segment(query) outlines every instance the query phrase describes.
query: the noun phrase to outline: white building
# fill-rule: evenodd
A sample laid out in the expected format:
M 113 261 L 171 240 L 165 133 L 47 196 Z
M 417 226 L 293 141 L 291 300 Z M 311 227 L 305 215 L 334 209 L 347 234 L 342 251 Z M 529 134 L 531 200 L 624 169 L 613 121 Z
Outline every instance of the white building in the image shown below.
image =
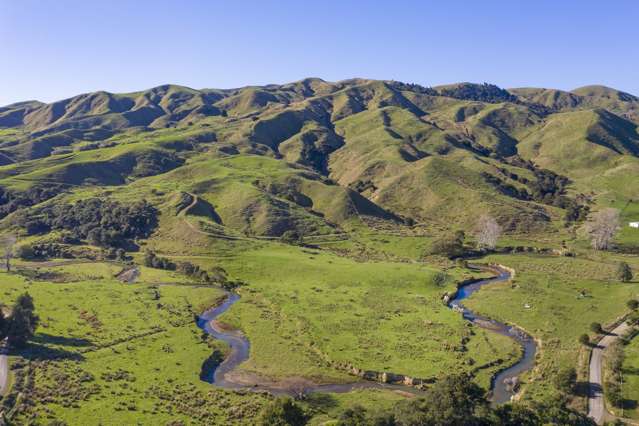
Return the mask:
M 633 228 L 639 228 L 639 222 L 629 222 L 629 226 Z

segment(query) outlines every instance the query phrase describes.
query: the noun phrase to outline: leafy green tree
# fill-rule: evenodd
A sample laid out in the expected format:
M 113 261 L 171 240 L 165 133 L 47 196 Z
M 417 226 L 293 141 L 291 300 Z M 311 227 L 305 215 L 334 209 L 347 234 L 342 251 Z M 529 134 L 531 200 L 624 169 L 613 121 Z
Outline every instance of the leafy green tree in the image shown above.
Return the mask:
M 496 423 L 502 426 L 535 426 L 541 424 L 537 413 L 533 410 L 520 404 L 506 404 L 497 407 L 495 410 L 496 417 L 500 420 Z
M 617 407 L 621 407 L 624 401 L 623 394 L 621 386 L 617 383 L 612 381 L 608 381 L 605 386 L 605 394 L 607 398 L 613 406 Z
M 25 245 L 19 246 L 17 250 L 17 256 L 21 259 L 26 260 L 30 260 L 36 258 L 36 254 L 34 249 L 32 245 L 26 244 Z
M 37 324 L 33 319 L 30 312 L 18 306 L 13 310 L 10 320 L 7 332 L 7 336 L 10 343 L 14 346 L 19 347 L 23 347 L 30 338 L 34 335 Z
M 449 276 L 443 272 L 438 272 L 433 276 L 432 280 L 433 284 L 438 287 L 444 287 L 448 281 L 449 280 Z
M 568 394 L 573 392 L 575 388 L 577 379 L 577 373 L 575 367 L 565 367 L 560 370 L 554 378 L 554 384 L 557 389 L 564 393 Z
M 339 426 L 368 426 L 371 424 L 367 418 L 366 411 L 362 406 L 357 405 L 347 409 L 340 415 L 339 420 L 337 424 Z
M 595 426 L 594 421 L 586 416 L 586 415 L 567 408 L 564 400 L 557 398 L 549 398 L 546 400 L 535 404 L 531 407 L 537 415 L 540 421 L 536 424 L 551 425 L 578 426 Z
M 35 307 L 32 296 L 31 297 L 29 293 L 24 293 L 20 295 L 19 295 L 15 303 L 16 306 L 19 306 L 27 310 L 32 312 L 35 311 Z
M 258 423 L 263 426 L 301 426 L 306 424 L 307 418 L 301 407 L 288 397 L 281 397 L 274 400 L 263 409 L 259 418 Z
M 35 308 L 32 297 L 27 293 L 19 296 L 14 305 L 12 311 L 8 324 L 6 334 L 10 343 L 17 347 L 21 347 L 25 345 L 27 341 L 33 337 L 39 322 L 39 318 L 35 313 Z
M 618 280 L 625 283 L 630 282 L 633 278 L 633 273 L 631 268 L 628 263 L 624 262 L 620 262 L 618 266 L 617 275 Z
M 283 243 L 295 245 L 299 245 L 303 243 L 303 238 L 297 231 L 293 230 L 289 230 L 284 232 L 280 238 L 280 239 Z
M 597 322 L 593 322 L 590 326 L 590 330 L 595 333 L 600 334 L 604 331 L 603 330 L 601 323 Z
M 487 402 L 484 397 L 484 391 L 472 381 L 468 375 L 456 375 L 446 377 L 437 382 L 433 387 L 428 389 L 423 398 L 412 400 L 400 405 L 395 412 L 395 419 L 398 425 L 431 425 L 448 426 L 481 424 L 479 413 L 483 410 L 488 410 Z
M 439 239 L 435 240 L 431 248 L 431 253 L 434 254 L 444 255 L 451 258 L 463 255 L 464 249 L 465 233 L 462 231 L 456 231 L 455 233 L 442 236 Z
M 588 335 L 587 334 L 583 334 L 579 336 L 578 340 L 580 344 L 585 345 L 589 345 L 590 343 L 590 339 Z
M 637 310 L 639 307 L 639 301 L 637 300 L 632 299 L 627 302 L 627 307 L 632 310 Z

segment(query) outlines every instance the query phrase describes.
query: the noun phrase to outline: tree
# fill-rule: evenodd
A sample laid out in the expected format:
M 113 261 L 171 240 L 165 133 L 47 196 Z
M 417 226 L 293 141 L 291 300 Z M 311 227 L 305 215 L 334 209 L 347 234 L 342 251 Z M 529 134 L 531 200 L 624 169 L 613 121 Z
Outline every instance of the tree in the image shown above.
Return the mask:
M 596 322 L 592 322 L 594 323 L 591 323 L 590 328 L 591 331 L 597 334 L 599 334 L 603 333 L 603 329 L 601 323 Z
M 279 239 L 284 243 L 294 245 L 299 245 L 303 244 L 303 237 L 297 231 L 293 230 L 286 230 Z
M 23 347 L 29 339 L 34 335 L 39 322 L 39 318 L 35 313 L 35 308 L 32 297 L 27 293 L 18 297 L 13 307 L 11 315 L 8 323 L 7 332 L 7 336 L 10 343 L 17 347 Z
M 369 426 L 370 422 L 368 421 L 365 409 L 361 405 L 356 405 L 351 408 L 347 408 L 340 416 L 338 421 L 337 426 Z
M 33 246 L 29 244 L 24 244 L 26 245 L 19 246 L 16 253 L 19 258 L 23 260 L 30 260 L 35 258 L 36 254 L 35 250 Z
M 259 418 L 259 424 L 265 426 L 301 426 L 306 424 L 306 416 L 302 409 L 289 397 L 281 397 L 274 400 L 265 407 L 262 411 Z
M 481 249 L 494 249 L 501 234 L 502 230 L 498 223 L 489 214 L 484 214 L 479 219 L 476 225 L 474 232 L 478 247 Z
M 399 405 L 395 411 L 395 420 L 398 425 L 439 425 L 443 426 L 454 425 L 471 425 L 479 423 L 477 415 L 481 408 L 487 409 L 487 403 L 484 397 L 484 391 L 472 381 L 468 375 L 455 375 L 446 377 L 440 380 L 432 387 L 427 390 L 423 398 L 414 399 Z
M 12 234 L 5 234 L 0 237 L 0 245 L 2 252 L 3 257 L 5 261 L 5 267 L 7 272 L 11 271 L 10 270 L 10 261 L 13 256 L 13 249 L 16 242 L 16 237 Z
M 449 278 L 448 275 L 443 272 L 437 272 L 433 277 L 432 282 L 436 285 L 434 286 L 441 287 L 445 286 Z
M 464 247 L 465 233 L 462 231 L 457 231 L 451 234 L 445 235 L 435 240 L 431 248 L 431 254 L 438 254 L 447 256 L 451 258 L 463 255 L 464 251 Z
M 495 412 L 499 420 L 498 424 L 502 426 L 535 426 L 541 424 L 538 415 L 532 410 L 520 404 L 505 404 L 496 407 Z
M 618 266 L 617 275 L 618 280 L 625 283 L 630 282 L 633 278 L 633 273 L 631 268 L 628 263 L 624 262 L 620 262 Z
M 578 341 L 583 345 L 589 345 L 590 343 L 590 339 L 588 335 L 586 334 L 582 334 L 581 336 L 580 334 Z
M 554 379 L 554 384 L 556 388 L 562 392 L 567 393 L 571 393 L 575 389 L 577 378 L 577 373 L 575 367 L 565 367 L 560 370 L 557 374 Z
M 637 300 L 631 299 L 626 304 L 629 309 L 633 310 L 637 310 L 639 307 L 639 301 Z
M 606 250 L 610 247 L 615 235 L 620 228 L 620 221 L 619 210 L 612 208 L 606 208 L 592 215 L 591 220 L 586 224 L 585 228 L 590 237 L 592 246 L 596 250 Z

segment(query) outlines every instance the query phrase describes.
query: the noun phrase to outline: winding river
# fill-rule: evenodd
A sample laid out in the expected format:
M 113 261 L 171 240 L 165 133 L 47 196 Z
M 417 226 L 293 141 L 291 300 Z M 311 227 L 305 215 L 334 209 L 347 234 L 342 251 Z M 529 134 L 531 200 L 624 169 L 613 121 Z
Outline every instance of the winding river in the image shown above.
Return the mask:
M 206 311 L 198 317 L 197 324 L 201 329 L 214 338 L 226 342 L 230 348 L 230 354 L 215 368 L 203 371 L 203 379 L 219 387 L 227 389 L 249 389 L 255 391 L 265 391 L 275 394 L 286 394 L 293 395 L 301 390 L 271 383 L 258 384 L 250 386 L 232 381 L 226 376 L 249 358 L 250 342 L 242 333 L 236 330 L 227 330 L 220 327 L 215 320 L 240 299 L 239 295 L 228 291 L 223 303 Z M 475 314 L 463 306 L 461 301 L 467 298 L 485 285 L 510 279 L 510 272 L 497 268 L 490 268 L 499 272 L 498 276 L 465 285 L 459 288 L 455 296 L 447 305 L 452 309 L 461 312 L 464 318 L 478 326 L 509 337 L 515 340 L 523 348 L 523 356 L 517 363 L 499 372 L 493 377 L 491 387 L 491 402 L 498 404 L 509 401 L 514 392 L 503 382 L 533 368 L 536 349 L 536 344 L 530 336 L 518 329 Z M 314 385 L 308 384 L 302 389 L 304 393 L 322 392 L 327 393 L 342 393 L 349 392 L 355 389 L 384 389 L 399 390 L 417 395 L 422 392 L 417 389 L 409 386 L 396 384 L 388 384 L 362 380 L 351 383 Z
M 461 312 L 464 318 L 480 327 L 509 337 L 516 341 L 522 348 L 523 354 L 519 361 L 511 366 L 498 372 L 492 379 L 491 386 L 491 401 L 495 404 L 501 404 L 509 401 L 516 393 L 507 385 L 507 381 L 511 380 L 534 367 L 537 346 L 535 341 L 531 336 L 519 329 L 476 314 L 464 306 L 461 302 L 466 299 L 486 285 L 493 283 L 506 281 L 511 278 L 511 272 L 498 267 L 475 267 L 475 269 L 493 270 L 499 273 L 494 277 L 467 284 L 459 288 L 454 298 L 447 305 L 456 311 Z

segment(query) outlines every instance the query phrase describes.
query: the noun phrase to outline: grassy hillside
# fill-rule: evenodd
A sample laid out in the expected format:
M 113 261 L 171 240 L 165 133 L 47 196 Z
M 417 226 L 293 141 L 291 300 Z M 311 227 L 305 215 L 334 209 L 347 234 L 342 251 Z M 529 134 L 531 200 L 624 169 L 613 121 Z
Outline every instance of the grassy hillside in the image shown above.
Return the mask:
M 493 374 L 516 361 L 521 349 L 509 338 L 470 324 L 441 301 L 461 281 L 481 275 L 442 255 L 442 239 L 464 230 L 464 251 L 476 249 L 474 230 L 479 216 L 489 213 L 503 230 L 495 253 L 477 261 L 502 263 L 516 269 L 516 281 L 485 287 L 467 302 L 482 315 L 524 327 L 541 345 L 535 370 L 523 376 L 522 401 L 535 404 L 561 395 L 551 378 L 563 367 L 576 364 L 582 378 L 587 353 L 576 341 L 594 320 L 607 325 L 626 312 L 626 299 L 637 297 L 636 282 L 620 285 L 613 276 L 618 261 L 627 260 L 635 270 L 639 234 L 625 222 L 639 220 L 639 145 L 637 97 L 596 85 L 568 92 L 531 88 L 506 90 L 490 84 L 462 83 L 431 88 L 402 82 L 355 79 L 332 83 L 313 78 L 287 84 L 199 90 L 169 84 L 129 94 L 91 93 L 48 104 L 27 101 L 0 108 L 0 232 L 17 236 L 15 269 L 3 274 L 5 314 L 18 295 L 27 290 L 34 298 L 42 323 L 28 347 L 11 351 L 13 385 L 3 400 L 6 413 L 16 423 L 51 421 L 160 424 L 252 423 L 270 396 L 220 390 L 200 380 L 200 369 L 212 353 L 223 358 L 229 348 L 202 336 L 192 317 L 219 302 L 222 285 L 235 288 L 242 299 L 220 318 L 222 324 L 242 331 L 251 343 L 249 358 L 234 374 L 249 383 L 346 383 L 354 380 L 344 365 L 435 380 L 452 373 L 468 373 L 474 382 L 488 390 Z M 355 406 L 388 407 L 407 394 L 378 388 L 336 395 L 314 395 L 303 403 L 317 425 L 337 418 L 344 409 Z M 620 209 L 624 224 L 610 253 L 593 253 L 582 227 L 589 214 L 607 206 Z M 133 268 L 141 274 L 125 284 L 120 273 Z M 569 395 L 570 405 L 583 409 L 583 397 Z

